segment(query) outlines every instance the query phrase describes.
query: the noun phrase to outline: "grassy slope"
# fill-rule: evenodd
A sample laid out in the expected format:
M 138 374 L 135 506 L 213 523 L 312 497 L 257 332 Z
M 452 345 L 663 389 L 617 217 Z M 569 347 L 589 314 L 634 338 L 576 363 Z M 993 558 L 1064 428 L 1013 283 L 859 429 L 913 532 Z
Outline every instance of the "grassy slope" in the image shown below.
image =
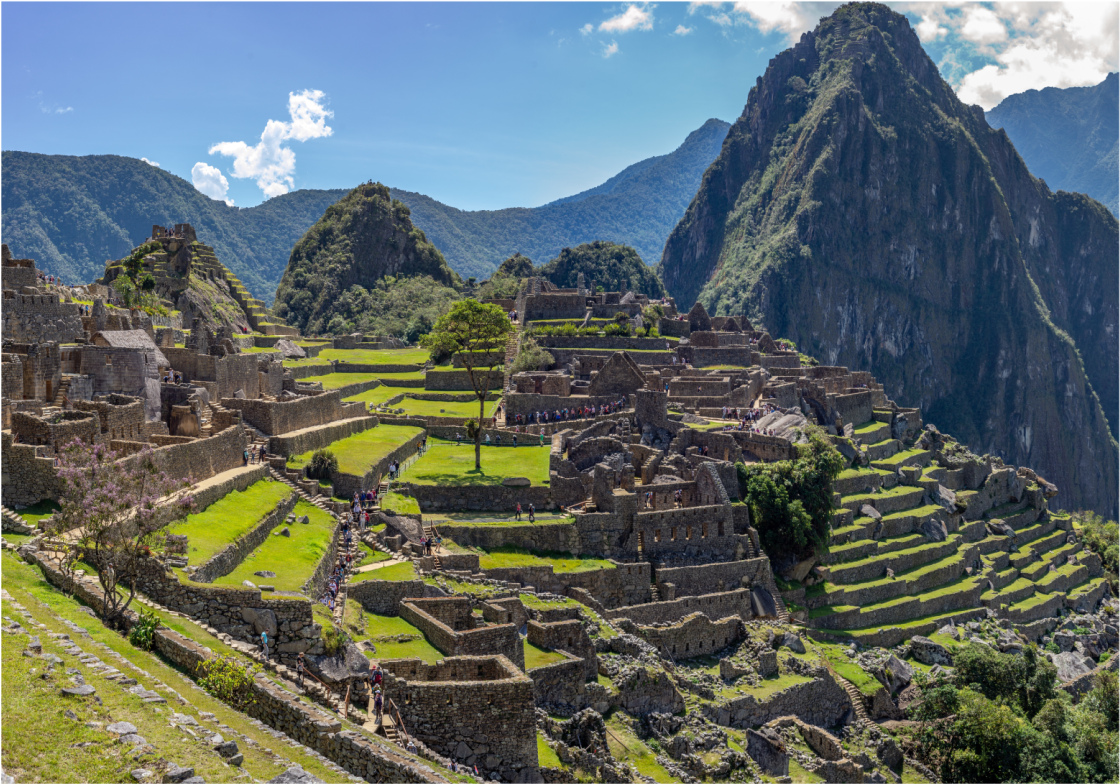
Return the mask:
M 392 425 L 379 425 L 379 426 L 334 442 L 328 448 L 339 459 L 339 472 L 361 476 L 365 474 L 370 467 L 388 455 L 399 446 L 420 432 L 420 428 Z M 301 466 L 310 460 L 313 453 L 309 452 L 294 457 L 289 463 L 296 467 Z
M 200 513 L 190 515 L 185 522 L 172 526 L 171 533 L 189 536 L 188 558 L 191 565 L 198 566 L 255 526 L 259 520 L 292 492 L 291 488 L 279 482 L 260 480 L 243 491 L 233 491 Z
M 335 521 L 331 515 L 310 503 L 301 499 L 296 505 L 294 512 L 299 517 L 307 514 L 311 523 L 277 527 L 276 531 L 286 527 L 290 528 L 291 536 L 271 535 L 231 573 L 216 580 L 215 584 L 230 585 L 240 585 L 244 580 L 274 585 L 277 590 L 298 591 L 311 576 L 329 545 Z M 262 578 L 253 575 L 254 571 L 267 570 L 277 573 L 275 578 Z

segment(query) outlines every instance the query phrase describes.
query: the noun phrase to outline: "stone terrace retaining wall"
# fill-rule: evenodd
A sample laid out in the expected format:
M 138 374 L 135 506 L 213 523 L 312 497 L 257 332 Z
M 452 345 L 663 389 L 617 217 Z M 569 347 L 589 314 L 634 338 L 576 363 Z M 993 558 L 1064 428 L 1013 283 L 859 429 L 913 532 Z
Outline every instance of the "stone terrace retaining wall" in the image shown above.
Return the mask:
M 683 596 L 699 596 L 741 588 L 744 577 L 750 585 L 762 585 L 768 587 L 772 579 L 769 560 L 766 556 L 739 561 L 734 561 L 695 566 L 659 568 L 656 573 L 658 584 L 673 583 L 676 593 Z
M 343 498 L 352 498 L 354 494 L 364 492 L 376 486 L 382 476 L 387 472 L 390 462 L 397 461 L 403 461 L 417 451 L 419 443 L 427 437 L 427 432 L 418 429 L 417 433 L 369 468 L 367 472 L 361 476 L 345 473 L 339 473 L 334 480 L 334 495 Z
M 375 614 L 389 616 L 398 616 L 401 602 L 411 598 L 431 598 L 444 594 L 441 590 L 428 585 L 421 580 L 399 581 L 364 580 L 359 582 L 350 582 L 347 586 L 347 598 L 356 600 L 368 611 Z
M 560 710 L 567 714 L 584 707 L 588 701 L 587 691 L 584 680 L 585 661 L 561 650 L 563 660 L 540 666 L 527 671 L 527 675 L 532 679 L 534 699 L 537 706 L 551 708 L 550 712 Z
M 4 504 L 8 505 L 21 504 L 31 505 L 43 499 L 57 500 L 62 488 L 55 466 L 53 457 L 39 457 L 39 447 L 23 444 L 13 444 L 11 431 L 4 431 L 2 435 L 2 479 L 0 487 Z
M 655 623 L 671 623 L 696 612 L 701 612 L 713 619 L 735 616 L 748 621 L 752 616 L 750 593 L 749 589 L 741 588 L 732 591 L 698 596 L 686 596 L 680 599 L 630 606 L 612 610 L 606 610 L 603 614 L 608 619 L 628 618 L 637 624 L 644 625 Z
M 455 486 L 403 484 L 398 486 L 397 491 L 416 498 L 423 512 L 451 510 L 513 511 L 519 501 L 525 511 L 531 502 L 537 510 L 554 509 L 550 488 L 546 486 L 508 487 L 501 485 Z
M 571 595 L 578 590 L 586 591 L 600 604 L 607 607 L 615 607 L 648 602 L 651 594 L 650 583 L 650 565 L 646 563 L 619 563 L 614 562 L 616 567 L 585 571 L 555 573 L 551 565 L 520 567 L 511 567 L 482 570 L 486 578 L 532 587 L 538 592 L 546 592 L 561 595 Z M 440 531 L 446 535 L 445 526 L 440 526 Z
M 435 391 L 447 391 L 474 390 L 468 372 L 464 370 L 431 370 L 425 374 L 424 383 L 425 389 Z M 504 371 L 496 368 L 490 375 L 488 388 L 492 391 L 500 391 L 504 384 Z M 478 373 L 485 373 L 485 370 L 479 370 Z
M 400 711 L 406 730 L 438 752 L 509 781 L 539 781 L 536 733 L 536 720 L 532 680 L 502 656 L 465 656 L 447 659 L 431 666 L 416 658 L 382 661 L 385 671 L 385 689 Z
M 191 493 L 195 503 L 195 513 L 203 511 L 211 505 L 235 490 L 243 491 L 256 482 L 270 477 L 267 464 L 257 464 L 220 483 L 201 491 L 192 489 Z
M 377 426 L 379 422 L 378 417 L 363 416 L 352 419 L 344 420 L 293 435 L 270 436 L 268 444 L 268 453 L 283 456 L 298 455 L 327 447 L 334 442 Z
M 797 684 L 774 694 L 762 702 L 750 695 L 737 698 L 723 705 L 703 703 L 701 709 L 709 719 L 722 726 L 745 728 L 761 725 L 779 717 L 793 715 L 811 724 L 822 726 L 835 726 L 852 706 L 851 698 L 830 675 L 826 669 L 817 669 L 814 679 L 809 682 Z
M 337 718 L 299 700 L 298 696 L 275 685 L 265 675 L 258 675 L 253 685 L 253 701 L 246 710 L 247 714 L 322 754 L 353 774 L 367 779 L 409 782 L 440 782 L 446 780 L 428 766 L 405 757 L 389 743 L 372 739 L 353 731 L 340 731 L 342 726 Z M 212 651 L 169 629 L 163 628 L 156 631 L 153 642 L 154 650 L 189 673 L 194 673 L 200 663 L 215 656 Z M 73 587 L 76 595 L 100 615 L 104 610 L 100 587 L 95 580 L 79 580 Z M 61 574 L 39 558 L 37 553 L 33 558 L 49 581 L 65 590 L 70 590 Z M 128 624 L 134 623 L 137 617 L 131 610 L 126 612 Z
M 301 588 L 301 592 L 313 599 L 317 598 L 323 593 L 328 577 L 338 559 L 339 535 L 341 521 L 336 518 L 335 523 L 332 529 L 330 541 L 314 572 Z
M 244 560 L 246 556 L 262 544 L 274 528 L 284 520 L 294 507 L 299 495 L 294 490 L 289 496 L 279 501 L 274 508 L 263 517 L 255 527 L 228 545 L 197 568 L 190 577 L 193 581 L 201 583 L 210 583 L 219 577 L 229 574 Z
M 507 545 L 513 545 L 533 550 L 557 552 L 579 552 L 579 532 L 575 525 L 568 523 L 550 523 L 515 525 L 474 525 L 450 523 L 440 523 L 438 528 L 442 536 L 464 546 L 479 547 L 490 550 Z
M 530 643 L 539 647 L 565 652 L 580 660 L 583 666 L 578 675 L 580 680 L 594 679 L 598 671 L 596 651 L 594 646 L 579 620 L 572 619 L 549 622 L 531 620 L 527 622 L 527 638 Z

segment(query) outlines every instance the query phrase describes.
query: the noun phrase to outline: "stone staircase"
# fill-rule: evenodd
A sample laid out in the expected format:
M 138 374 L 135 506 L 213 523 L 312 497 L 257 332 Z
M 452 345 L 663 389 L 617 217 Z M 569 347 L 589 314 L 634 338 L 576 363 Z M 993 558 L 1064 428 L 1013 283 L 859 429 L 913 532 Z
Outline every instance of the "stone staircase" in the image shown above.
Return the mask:
M 512 325 L 512 330 L 506 344 L 505 351 L 504 373 L 503 392 L 510 388 L 510 380 L 512 373 L 512 366 L 518 355 L 522 333 L 522 329 L 521 325 L 516 323 Z
M 280 471 L 270 464 L 269 469 L 270 474 L 274 480 L 281 482 L 295 490 L 304 500 L 329 513 L 337 519 L 338 515 L 333 510 L 321 496 L 312 496 L 303 489 L 284 472 Z
M 24 534 L 31 534 L 35 533 L 37 529 L 30 525 L 21 515 L 5 506 L 0 506 L 0 513 L 3 523 L 2 527 L 4 532 Z
M 72 378 L 69 374 L 63 374 L 53 402 L 54 406 L 62 408 L 67 400 Z

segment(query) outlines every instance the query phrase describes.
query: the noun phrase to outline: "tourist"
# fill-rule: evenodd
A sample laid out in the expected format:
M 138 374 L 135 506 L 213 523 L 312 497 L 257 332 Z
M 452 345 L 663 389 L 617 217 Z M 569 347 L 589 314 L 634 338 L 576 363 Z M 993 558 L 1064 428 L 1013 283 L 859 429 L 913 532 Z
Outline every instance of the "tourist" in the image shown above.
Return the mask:
M 520 521 L 521 520 L 522 508 L 519 502 L 516 504 L 515 515 L 515 520 Z
M 414 741 L 410 736 L 408 739 L 407 748 L 408 752 L 412 754 L 416 754 L 418 750 Z M 477 765 L 476 767 L 476 776 L 477 774 Z
M 267 631 L 261 631 L 261 640 L 262 654 L 266 662 L 268 662 L 270 657 L 269 654 L 269 645 L 268 640 Z
M 382 721 L 383 705 L 383 697 L 380 686 L 374 686 L 374 710 L 378 721 Z
M 462 433 L 457 432 L 456 434 L 457 444 L 461 446 L 462 440 Z
M 511 436 L 512 440 L 513 447 L 517 447 L 517 437 L 516 432 Z
M 243 449 L 243 465 L 249 465 L 249 453 L 248 449 Z
M 489 434 L 487 434 L 485 438 L 485 443 L 487 446 L 491 445 L 491 438 Z
M 442 544 L 442 537 L 436 531 L 435 540 L 435 551 L 437 554 L 440 553 Z
M 535 507 L 533 503 L 530 503 L 528 509 L 528 520 L 531 524 L 535 522 Z
M 259 460 L 263 465 L 265 458 L 266 454 L 266 450 L 264 444 L 261 444 L 259 448 Z
M 303 687 L 305 671 L 304 653 L 300 652 L 297 657 L 296 668 L 299 686 Z

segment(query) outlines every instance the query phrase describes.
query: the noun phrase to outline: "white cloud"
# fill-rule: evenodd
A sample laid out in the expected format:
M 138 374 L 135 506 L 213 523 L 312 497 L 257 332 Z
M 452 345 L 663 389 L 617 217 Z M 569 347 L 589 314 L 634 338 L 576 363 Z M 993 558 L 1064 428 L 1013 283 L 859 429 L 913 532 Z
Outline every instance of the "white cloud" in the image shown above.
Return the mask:
M 288 105 L 291 123 L 269 119 L 258 144 L 252 146 L 242 141 L 217 143 L 209 149 L 209 155 L 216 153 L 234 158 L 231 174 L 237 178 L 254 179 L 268 198 L 284 194 L 294 187 L 295 153 L 288 147 L 283 146 L 283 142 L 290 140 L 303 141 L 332 135 L 333 131 L 325 122 L 334 113 L 324 107 L 325 93 L 318 90 L 305 90 L 300 93 L 290 93 Z
M 963 39 L 980 44 L 991 44 L 1006 40 L 1008 36 L 1007 30 L 1004 24 L 992 10 L 979 6 L 967 8 L 964 12 L 964 23 L 960 28 L 960 34 Z
M 795 42 L 802 33 L 815 27 L 817 19 L 809 13 L 804 3 L 783 0 L 779 2 L 760 2 L 753 0 L 738 0 L 734 5 L 734 12 L 749 16 L 755 26 L 763 33 L 769 33 L 776 30 L 784 33 L 791 42 Z
M 75 111 L 72 106 L 63 107 L 56 103 L 45 101 L 42 91 L 38 91 L 34 94 L 41 112 L 45 114 L 54 114 L 59 115 L 69 113 Z
M 156 162 L 150 160 L 143 156 L 140 160 L 153 166 L 160 169 L 160 163 Z
M 628 32 L 636 29 L 648 31 L 652 29 L 653 16 L 649 9 L 644 6 L 640 7 L 632 4 L 624 12 L 601 23 L 598 28 L 602 32 Z
M 693 28 L 687 27 L 683 25 L 678 25 L 673 34 L 679 36 L 687 36 L 693 32 Z
M 924 42 L 940 39 L 948 48 L 940 59 L 942 71 L 954 84 L 961 101 L 991 109 L 1009 95 L 1050 86 L 1061 88 L 1097 84 L 1119 67 L 1120 5 L 1114 2 L 1004 2 L 983 6 L 924 2 L 904 4 L 898 8 L 918 15 L 917 32 Z M 975 60 L 978 55 L 981 59 L 980 65 L 963 65 Z
M 602 55 L 604 58 L 608 58 L 615 54 L 620 50 L 616 42 L 612 40 L 612 42 L 608 45 L 604 45 Z
M 225 198 L 229 187 L 228 181 L 218 168 L 209 165 L 203 162 L 197 162 L 191 169 L 192 182 L 198 191 L 215 200 L 223 200 L 228 206 L 234 206 L 233 200 Z
M 590 22 L 580 28 L 580 33 L 585 36 L 590 34 L 594 28 Z

